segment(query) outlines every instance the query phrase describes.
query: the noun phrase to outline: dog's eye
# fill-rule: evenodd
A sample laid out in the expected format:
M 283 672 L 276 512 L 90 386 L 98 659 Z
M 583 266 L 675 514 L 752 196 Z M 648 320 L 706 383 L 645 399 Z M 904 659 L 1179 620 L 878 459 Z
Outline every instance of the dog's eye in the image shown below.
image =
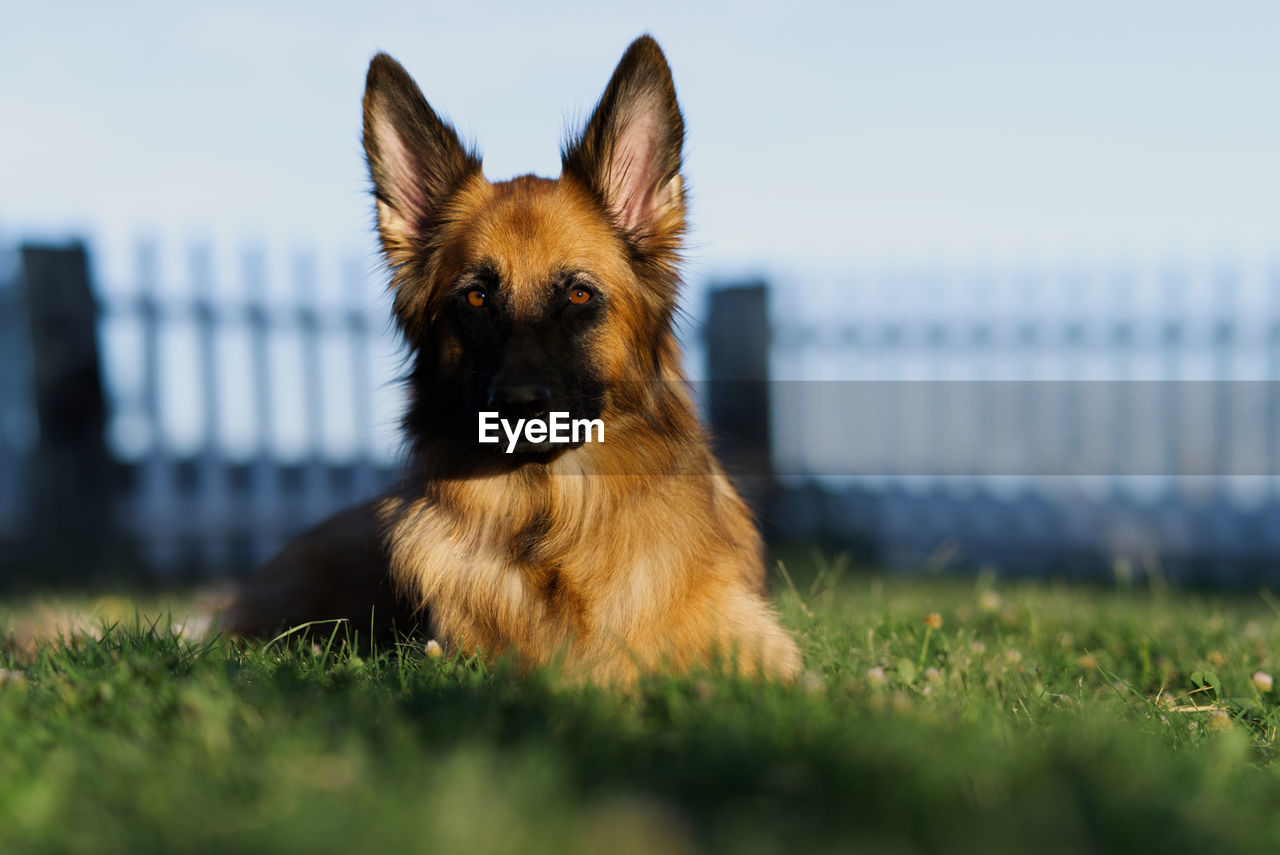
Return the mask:
M 569 291 L 570 302 L 576 305 L 581 305 L 587 303 L 591 298 L 591 292 L 581 288 L 575 288 Z
M 474 307 L 482 307 L 486 304 L 487 296 L 483 290 L 479 289 L 473 289 L 467 292 L 466 297 L 469 304 Z

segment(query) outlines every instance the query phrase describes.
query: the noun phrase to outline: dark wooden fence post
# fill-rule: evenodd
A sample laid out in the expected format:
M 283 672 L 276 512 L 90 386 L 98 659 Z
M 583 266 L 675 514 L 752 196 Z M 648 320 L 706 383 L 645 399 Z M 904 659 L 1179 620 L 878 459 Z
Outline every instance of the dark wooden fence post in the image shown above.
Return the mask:
M 717 455 L 755 512 L 766 537 L 773 535 L 773 506 L 779 494 L 772 462 L 769 354 L 770 334 L 767 306 L 767 287 L 762 281 L 712 289 L 704 333 L 706 347 L 707 415 Z
M 25 245 L 21 248 L 23 294 L 27 308 L 32 354 L 33 383 L 39 436 L 30 483 L 32 520 L 45 575 L 87 575 L 100 565 L 100 552 L 110 531 L 110 468 L 105 443 L 106 414 L 97 335 L 97 307 L 90 284 L 87 255 L 81 244 L 60 247 Z

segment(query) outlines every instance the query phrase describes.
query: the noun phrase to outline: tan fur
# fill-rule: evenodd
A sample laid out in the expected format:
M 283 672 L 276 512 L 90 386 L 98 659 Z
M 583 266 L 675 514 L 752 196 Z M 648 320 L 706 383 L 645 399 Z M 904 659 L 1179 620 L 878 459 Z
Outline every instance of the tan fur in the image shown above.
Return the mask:
M 376 504 L 391 577 L 407 606 L 420 608 L 438 641 L 467 653 L 511 654 L 530 667 L 559 661 L 572 676 L 623 685 L 656 668 L 681 671 L 729 660 L 744 674 L 791 678 L 802 667 L 797 645 L 780 626 L 766 599 L 762 547 L 748 510 L 713 457 L 685 385 L 671 324 L 684 219 L 684 188 L 678 172 L 683 126 L 665 61 L 652 39 L 641 39 L 627 52 L 583 136 L 566 150 L 564 172 L 558 181 L 529 176 L 492 184 L 417 92 L 407 74 L 388 57 L 375 59 L 366 96 L 366 144 L 378 197 L 379 229 L 393 274 L 396 319 L 431 377 L 457 372 L 462 350 L 439 319 L 447 312 L 452 286 L 482 262 L 500 278 L 513 320 L 536 316 L 550 299 L 557 271 L 585 270 L 608 300 L 606 318 L 590 336 L 590 362 L 603 380 L 605 439 L 520 465 L 467 467 L 461 438 L 413 432 L 415 466 L 402 487 Z M 426 178 L 415 184 L 403 178 L 417 168 Z

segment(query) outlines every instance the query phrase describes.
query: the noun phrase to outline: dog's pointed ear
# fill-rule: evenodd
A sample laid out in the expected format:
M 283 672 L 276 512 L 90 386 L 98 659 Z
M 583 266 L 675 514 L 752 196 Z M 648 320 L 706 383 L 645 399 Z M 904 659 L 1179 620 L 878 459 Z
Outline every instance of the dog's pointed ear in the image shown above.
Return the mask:
M 632 43 L 620 61 L 580 137 L 568 144 L 563 154 L 563 172 L 585 183 L 602 200 L 615 225 L 625 232 L 638 249 L 657 254 L 676 252 L 684 229 L 685 196 L 681 174 L 684 127 L 669 66 L 656 40 L 644 35 Z
M 462 146 L 454 129 L 442 120 L 430 106 L 409 74 L 391 57 L 380 52 L 370 63 L 363 102 L 363 141 L 376 200 L 378 225 L 385 254 L 392 265 L 402 263 L 428 242 L 450 195 L 471 175 L 482 169 L 477 153 Z

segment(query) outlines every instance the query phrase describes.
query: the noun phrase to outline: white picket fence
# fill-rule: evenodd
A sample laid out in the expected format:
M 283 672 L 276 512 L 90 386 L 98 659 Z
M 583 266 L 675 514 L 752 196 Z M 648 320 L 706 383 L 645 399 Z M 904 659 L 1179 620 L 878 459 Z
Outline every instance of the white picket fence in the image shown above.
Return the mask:
M 1280 564 L 1280 266 L 1180 265 L 1157 268 L 1059 268 L 960 275 L 943 271 L 831 277 L 776 277 L 769 292 L 773 462 L 786 489 L 773 523 L 783 535 L 857 537 L 876 542 L 886 560 L 917 564 L 943 553 L 1030 569 L 1086 559 L 1145 563 L 1207 557 L 1210 568 L 1173 571 L 1253 578 Z M 217 276 L 207 247 L 188 252 L 179 286 L 162 274 L 156 246 L 143 245 L 128 281 L 97 288 L 116 489 L 115 522 L 160 570 L 242 568 L 262 560 L 298 529 L 379 490 L 395 477 L 397 458 L 397 345 L 376 273 L 364 264 L 341 269 L 329 299 L 318 298 L 313 283 L 336 278 L 306 255 L 294 260 L 283 288 L 261 252 L 249 252 Z M 18 295 L 0 285 L 0 540 L 23 533 L 23 465 L 35 443 Z
M 1280 264 L 1182 263 L 1147 269 L 1116 266 L 961 274 L 935 271 L 842 277 L 825 284 L 776 282 L 773 289 L 774 464 L 794 491 L 780 526 L 803 536 L 821 518 L 831 527 L 872 537 L 890 555 L 909 565 L 943 553 L 1020 568 L 1045 568 L 1086 555 L 1098 567 L 1119 563 L 1163 564 L 1169 575 L 1268 578 L 1280 560 Z
M 359 268 L 347 269 L 339 299 L 324 305 L 315 292 L 319 274 L 315 260 L 303 254 L 292 260 L 293 288 L 271 288 L 266 256 L 257 250 L 242 253 L 240 298 L 216 296 L 210 251 L 199 246 L 188 254 L 189 286 L 184 293 L 160 287 L 155 245 L 139 247 L 135 291 L 102 299 L 103 328 L 139 336 L 133 369 L 120 364 L 129 348 L 114 350 L 109 332 L 106 336 L 108 386 L 116 405 L 111 428 L 114 447 L 134 445 L 121 526 L 145 545 L 152 563 L 160 568 L 196 565 L 206 569 L 257 564 L 289 537 L 337 509 L 373 495 L 395 477 L 394 424 L 375 424 L 377 412 L 395 413 L 398 395 L 390 374 L 395 349 L 385 304 L 367 297 Z M 185 441 L 176 440 L 175 416 L 184 402 L 198 404 L 199 421 L 188 417 Z M 188 345 L 179 376 L 165 378 L 166 346 L 179 350 Z M 348 417 L 345 447 L 335 450 L 329 435 L 334 413 Z M 120 388 L 123 374 L 134 378 L 131 390 Z M 278 345 L 292 342 L 292 357 Z M 296 429 L 285 437 L 290 418 Z
M 125 283 L 93 283 L 108 410 L 108 447 L 112 454 L 114 531 L 136 544 L 145 560 L 161 572 L 242 570 L 265 559 L 293 534 L 339 508 L 371 496 L 395 477 L 398 388 L 393 380 L 397 359 L 387 312 L 361 266 L 349 266 L 336 299 L 320 300 L 314 284 L 323 277 L 311 256 L 293 258 L 291 288 L 270 280 L 268 258 L 256 249 L 242 253 L 239 266 L 215 278 L 211 249 L 198 244 L 185 254 L 185 268 L 164 278 L 156 244 L 139 245 L 134 270 Z M 24 468 L 36 446 L 27 335 L 18 289 L 0 287 L 0 358 L 9 369 L 0 371 L 0 465 L 0 536 L 21 537 L 26 520 L 23 506 Z M 332 424 L 345 422 L 345 432 L 335 440 Z

